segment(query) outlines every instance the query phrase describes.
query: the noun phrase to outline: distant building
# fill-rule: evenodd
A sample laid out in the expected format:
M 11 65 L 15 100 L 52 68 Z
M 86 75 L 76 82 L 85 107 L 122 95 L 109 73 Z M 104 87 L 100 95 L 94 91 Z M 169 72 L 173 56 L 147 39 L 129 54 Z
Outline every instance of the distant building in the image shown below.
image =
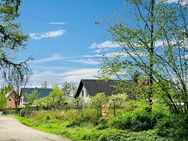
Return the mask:
M 23 88 L 22 87 L 21 92 L 23 95 L 20 101 L 20 105 L 19 103 L 18 107 L 24 107 L 24 103 L 25 104 L 28 102 L 27 97 L 28 95 L 32 94 L 33 91 L 37 91 L 39 99 L 40 98 L 42 98 L 48 96 L 52 90 L 53 89 L 47 88 Z M 10 92 L 6 94 L 7 102 L 7 108 L 14 109 L 16 107 L 15 104 L 15 97 L 16 93 L 13 91 Z
M 117 90 L 117 85 L 119 88 L 120 84 L 120 82 L 124 82 L 121 84 L 123 88 L 124 87 L 129 87 L 129 85 L 134 85 L 133 81 L 131 80 L 127 80 L 123 81 L 119 80 L 108 80 L 108 81 L 97 79 L 82 79 L 79 84 L 76 94 L 75 93 L 74 98 L 83 98 L 86 103 L 91 97 L 96 95 L 97 93 L 104 92 L 106 96 L 110 96 L 118 93 L 122 90 L 118 89 Z M 126 90 L 125 94 L 126 93 L 129 99 L 136 99 L 136 98 L 133 93 L 129 90 Z
M 91 97 L 96 95 L 96 94 L 100 92 L 104 92 L 106 94 L 104 95 L 110 96 L 117 93 L 117 90 L 113 87 L 116 86 L 118 84 L 118 80 L 107 80 L 109 81 L 94 79 L 82 79 L 79 84 L 77 91 L 74 97 L 76 98 L 79 97 L 83 98 L 86 103 Z
M 24 100 L 23 98 L 24 102 L 28 102 L 27 96 L 31 94 L 32 94 L 33 91 L 37 91 L 38 95 L 38 98 L 42 98 L 48 96 L 53 89 L 49 88 L 22 88 L 21 91 L 22 95 L 23 93 Z
M 7 102 L 7 108 L 13 109 L 16 108 L 15 99 L 15 95 L 17 94 L 13 91 L 10 92 L 6 94 Z M 23 95 L 22 98 L 21 98 L 19 107 L 23 107 Z

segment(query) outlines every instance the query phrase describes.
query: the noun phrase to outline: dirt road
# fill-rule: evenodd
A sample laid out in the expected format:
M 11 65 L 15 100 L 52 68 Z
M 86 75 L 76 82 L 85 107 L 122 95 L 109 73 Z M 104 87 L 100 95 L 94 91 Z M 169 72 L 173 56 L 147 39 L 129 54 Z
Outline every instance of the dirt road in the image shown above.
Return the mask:
M 33 129 L 21 124 L 19 121 L 11 117 L 4 116 L 0 116 L 0 141 L 71 141 L 62 138 L 58 136 L 46 133 Z

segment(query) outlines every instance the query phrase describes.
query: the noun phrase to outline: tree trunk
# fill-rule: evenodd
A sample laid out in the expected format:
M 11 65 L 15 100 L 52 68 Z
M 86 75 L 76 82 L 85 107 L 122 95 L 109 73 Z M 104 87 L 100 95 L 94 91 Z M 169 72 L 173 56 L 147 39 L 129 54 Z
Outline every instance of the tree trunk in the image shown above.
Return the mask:
M 116 116 L 116 107 L 114 103 L 113 110 L 114 112 L 114 116 Z
M 152 111 L 152 107 L 153 101 L 152 103 L 153 88 L 153 75 L 154 59 L 154 38 L 153 40 L 154 32 L 154 8 L 155 0 L 151 0 L 151 23 L 150 28 L 151 26 L 150 35 L 150 45 L 149 60 L 149 86 L 148 99 L 150 111 Z

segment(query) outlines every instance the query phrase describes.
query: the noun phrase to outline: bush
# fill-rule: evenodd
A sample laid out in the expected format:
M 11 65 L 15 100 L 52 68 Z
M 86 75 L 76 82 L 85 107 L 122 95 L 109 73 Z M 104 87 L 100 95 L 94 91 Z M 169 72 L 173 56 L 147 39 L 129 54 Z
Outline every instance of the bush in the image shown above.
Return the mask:
M 154 129 L 154 128 L 159 121 L 164 117 L 165 117 L 165 115 L 162 111 L 148 112 L 147 109 L 140 109 L 132 112 L 128 112 L 120 116 L 112 118 L 109 122 L 110 127 L 114 127 L 115 128 L 124 130 L 125 129 L 129 129 L 131 131 L 146 131 L 150 129 Z
M 95 125 L 97 124 L 98 119 L 96 114 L 96 110 L 94 109 L 84 109 L 81 111 L 77 111 L 78 114 L 76 114 L 78 115 L 71 118 L 73 119 L 68 121 L 71 123 L 67 126 L 69 127 L 80 126 L 83 124 L 89 123 Z M 65 115 L 67 113 L 66 111 Z M 70 117 L 68 118 L 70 119 Z
M 157 131 L 158 135 L 165 137 L 169 137 L 175 139 L 173 140 L 177 140 L 181 141 L 180 140 L 184 141 L 188 140 L 188 124 L 187 126 L 188 120 L 188 114 L 183 114 L 185 115 L 180 114 L 182 115 L 172 115 L 165 118 L 161 121 L 159 123 L 157 126 Z
M 120 133 L 116 132 L 116 133 L 110 134 L 102 134 L 99 139 L 99 141 L 126 141 L 128 136 L 130 135 L 124 133 L 118 132 Z
M 159 136 L 153 131 L 136 132 L 135 134 L 135 132 L 131 132 L 123 131 L 113 129 L 109 129 L 107 130 L 103 130 L 105 131 L 101 132 L 101 136 L 99 137 L 98 141 L 170 141 L 170 139 L 168 138 L 163 138 Z
M 98 124 L 97 129 L 99 129 L 99 130 L 108 128 L 108 119 L 106 118 L 102 118 L 98 120 Z
M 3 112 L 4 115 L 11 114 L 16 114 L 16 111 L 14 110 L 8 109 L 4 109 Z

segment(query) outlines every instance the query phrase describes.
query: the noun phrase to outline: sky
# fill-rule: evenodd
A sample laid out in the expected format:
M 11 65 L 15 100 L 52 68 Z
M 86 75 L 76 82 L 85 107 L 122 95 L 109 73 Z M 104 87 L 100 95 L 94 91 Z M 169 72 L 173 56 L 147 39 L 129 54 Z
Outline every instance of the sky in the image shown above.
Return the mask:
M 42 82 L 47 81 L 51 85 L 55 83 L 60 84 L 66 81 L 71 82 L 78 82 L 82 79 L 88 79 L 95 78 L 100 67 L 100 63 L 102 62 L 102 54 L 107 51 L 112 53 L 118 45 L 111 42 L 111 38 L 107 34 L 106 30 L 104 26 L 95 23 L 99 21 L 111 22 L 116 16 L 120 17 L 123 12 L 122 7 L 124 6 L 125 0 L 54 0 L 24 0 L 21 6 L 18 22 L 21 24 L 23 33 L 29 36 L 26 47 L 18 55 L 18 60 L 23 60 L 28 57 L 35 58 L 29 64 L 32 70 L 33 74 L 30 79 L 29 85 L 34 87 L 39 86 Z
M 91 79 L 96 78 L 98 71 L 103 60 L 102 59 L 103 53 L 108 57 L 112 57 L 117 51 L 118 44 L 112 42 L 112 39 L 108 33 L 105 25 L 112 23 L 121 19 L 125 20 L 128 24 L 135 24 L 130 22 L 132 17 L 131 5 L 127 5 L 126 0 L 24 0 L 21 6 L 20 15 L 18 21 L 21 25 L 23 33 L 29 36 L 25 49 L 20 52 L 17 57 L 17 60 L 23 60 L 29 57 L 34 58 L 29 63 L 33 73 L 27 86 L 33 87 L 40 86 L 46 80 L 51 87 L 55 83 L 60 85 L 64 82 L 78 82 L 82 79 Z M 175 0 L 169 0 L 169 2 L 175 2 Z M 95 24 L 99 22 L 104 24 Z

